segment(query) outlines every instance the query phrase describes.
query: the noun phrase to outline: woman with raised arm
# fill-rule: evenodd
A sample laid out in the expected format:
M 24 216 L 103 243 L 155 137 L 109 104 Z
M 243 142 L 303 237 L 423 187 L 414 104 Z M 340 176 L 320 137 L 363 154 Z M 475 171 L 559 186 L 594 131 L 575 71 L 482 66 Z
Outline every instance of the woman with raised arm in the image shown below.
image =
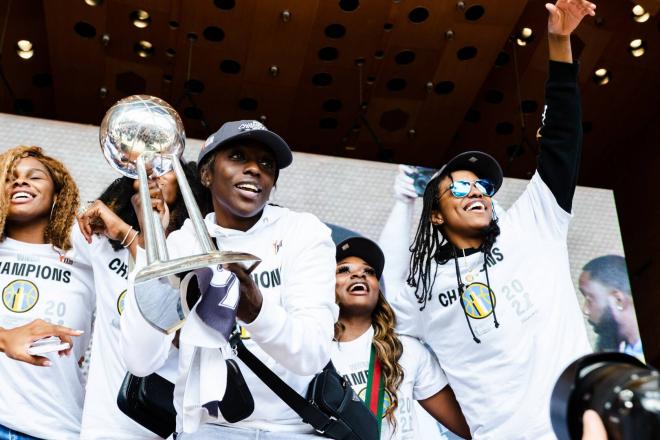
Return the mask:
M 549 417 L 550 395 L 557 377 L 570 362 L 590 351 L 584 323 L 572 282 L 568 258 L 567 234 L 579 166 L 581 143 L 581 115 L 577 79 L 578 67 L 571 55 L 570 35 L 585 15 L 594 15 L 595 5 L 585 0 L 559 0 L 554 4 L 548 4 L 549 77 L 546 84 L 546 104 L 541 131 L 541 149 L 536 173 L 519 199 L 497 219 L 493 214 L 491 198 L 504 180 L 500 166 L 489 154 L 477 151 L 462 153 L 450 160 L 429 183 L 424 194 L 424 206 L 412 250 L 407 288 L 390 297 L 396 312 L 401 333 L 419 336 L 426 341 L 436 354 L 476 439 L 554 439 Z
M 44 153 L 40 147 L 19 146 L 0 154 L 0 177 L 5 184 L 0 203 L 0 281 L 2 304 L 0 308 L 0 346 L 7 356 L 0 355 L 0 375 L 3 379 L 0 394 L 0 438 L 23 439 L 79 439 L 84 390 L 83 377 L 78 364 L 88 344 L 94 303 L 91 268 L 77 260 L 70 238 L 79 199 L 77 186 L 62 163 Z M 50 336 L 60 337 L 51 345 L 69 344 L 69 348 L 59 348 L 59 357 L 52 351 L 39 355 L 30 355 L 27 350 L 36 350 L 35 341 Z
M 120 334 L 119 325 L 128 284 L 128 276 L 136 250 L 143 237 L 140 233 L 138 180 L 122 177 L 112 182 L 103 192 L 78 218 L 80 228 L 74 228 L 73 239 L 82 256 L 93 268 L 97 305 L 92 344 L 92 350 L 82 422 L 81 439 L 88 440 L 108 438 L 110 430 L 113 440 L 156 439 L 160 437 L 140 425 L 121 412 L 117 405 L 117 396 L 127 370 L 118 350 Z M 165 228 L 166 235 L 182 226 L 188 214 L 173 170 L 150 180 L 154 203 L 166 204 L 169 221 Z M 195 161 L 182 164 L 188 183 L 203 214 L 209 213 L 208 190 L 200 184 Z

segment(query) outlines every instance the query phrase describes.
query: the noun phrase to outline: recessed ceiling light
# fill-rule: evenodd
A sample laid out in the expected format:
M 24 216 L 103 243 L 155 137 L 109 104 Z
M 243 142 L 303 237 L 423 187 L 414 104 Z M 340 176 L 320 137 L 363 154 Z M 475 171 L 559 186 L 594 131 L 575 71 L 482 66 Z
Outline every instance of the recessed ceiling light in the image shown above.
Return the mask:
M 611 76 L 608 70 L 604 68 L 600 68 L 595 71 L 593 76 L 592 77 L 593 81 L 597 84 L 600 85 L 604 85 L 609 83 L 611 79 Z
M 134 50 L 141 58 L 145 58 L 149 57 L 154 54 L 154 50 L 153 45 L 149 41 L 143 40 L 135 44 L 134 49 Z
M 632 8 L 633 18 L 636 22 L 641 23 L 646 22 L 650 18 L 650 14 L 641 6 L 640 5 L 636 5 Z
M 33 45 L 29 40 L 19 40 L 16 45 L 16 50 L 19 57 L 26 60 L 32 58 L 34 54 Z
M 150 15 L 147 11 L 143 10 L 136 10 L 130 13 L 130 17 L 132 24 L 136 27 L 142 29 L 148 27 L 151 23 L 152 20 Z
M 629 43 L 629 47 L 628 49 L 631 54 L 635 57 L 640 57 L 645 54 L 646 44 L 642 39 L 634 39 Z

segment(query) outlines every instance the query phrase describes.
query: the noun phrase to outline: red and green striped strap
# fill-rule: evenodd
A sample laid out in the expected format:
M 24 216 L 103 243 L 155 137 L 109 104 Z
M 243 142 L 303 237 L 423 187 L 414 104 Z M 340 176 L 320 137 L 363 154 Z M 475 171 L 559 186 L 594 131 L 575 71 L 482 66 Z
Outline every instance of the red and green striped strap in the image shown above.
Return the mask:
M 381 364 L 376 354 L 375 348 L 372 344 L 369 365 L 368 380 L 366 392 L 366 399 L 365 403 L 367 406 L 376 417 L 378 425 L 378 430 L 380 434 L 383 415 L 384 391 L 384 379 L 382 373 Z

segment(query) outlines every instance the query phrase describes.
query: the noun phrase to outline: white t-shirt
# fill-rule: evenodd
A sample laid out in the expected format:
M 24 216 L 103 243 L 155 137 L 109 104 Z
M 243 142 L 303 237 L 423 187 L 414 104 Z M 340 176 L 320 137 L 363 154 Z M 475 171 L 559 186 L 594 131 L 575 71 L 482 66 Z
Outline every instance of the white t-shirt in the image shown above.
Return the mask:
M 215 224 L 215 216 L 212 212 L 204 220 L 211 236 L 216 238 L 221 250 L 248 252 L 263 260 L 251 275 L 263 295 L 263 303 L 260 313 L 254 321 L 243 326 L 251 336 L 244 345 L 292 388 L 304 395 L 312 376 L 323 369 L 329 360 L 333 331 L 338 312 L 334 299 L 335 273 L 335 248 L 330 236 L 330 230 L 311 214 L 293 212 L 285 208 L 267 205 L 257 223 L 246 232 L 223 228 Z M 172 369 L 172 363 L 177 363 L 177 352 L 171 349 L 172 336 L 166 336 L 153 329 L 139 313 L 133 290 L 130 286 L 126 298 L 126 306 L 121 318 L 121 349 L 129 370 L 138 375 L 144 375 L 162 368 Z M 279 432 L 313 432 L 311 428 L 265 385 L 241 361 L 236 359 L 255 402 L 254 412 L 247 419 L 231 425 Z M 187 354 L 191 351 L 183 343 L 185 332 L 189 330 L 190 319 L 182 329 L 178 357 L 183 360 L 178 365 L 179 376 L 176 383 L 174 404 L 178 414 L 177 431 L 193 432 L 199 423 L 225 423 L 223 419 L 210 417 L 197 404 L 197 410 L 183 411 L 186 393 L 197 393 L 188 386 L 190 377 L 183 377 L 190 368 Z M 201 253 L 190 219 L 186 221 L 182 228 L 169 234 L 167 241 L 170 259 Z M 218 353 L 218 349 L 200 348 L 202 358 Z M 214 378 L 206 376 L 200 385 L 204 388 L 218 388 L 218 384 L 203 382 Z M 206 332 L 216 332 L 208 327 Z
M 92 243 L 88 245 L 77 226 L 72 230 L 72 240 L 82 260 L 92 266 L 96 296 L 96 315 L 92 339 L 91 358 L 88 375 L 80 438 L 84 440 L 93 439 L 158 439 L 159 437 L 135 422 L 121 412 L 116 404 L 118 392 L 127 370 L 118 350 L 120 332 L 119 327 L 119 319 L 123 309 L 129 271 L 129 252 L 125 249 L 115 251 L 107 238 L 94 235 Z
M 0 245 L 0 287 L 2 291 L 2 305 L 0 309 L 0 327 L 11 328 L 21 326 L 39 318 L 57 324 L 84 331 L 83 335 L 73 338 L 73 350 L 70 356 L 60 357 L 55 353 L 45 355 L 53 362 L 51 367 L 40 367 L 17 361 L 0 354 L 0 375 L 2 383 L 0 394 L 0 424 L 32 436 L 47 439 L 79 439 L 84 390 L 84 381 L 78 363 L 88 345 L 94 302 L 90 267 L 80 263 L 72 251 L 59 253 L 49 244 L 30 244 L 6 238 Z
M 488 270 L 499 328 L 495 327 L 492 302 L 488 294 L 486 273 L 480 271 L 483 261 L 483 252 L 458 258 L 461 278 L 465 284 L 465 313 L 460 301 L 454 260 L 450 259 L 445 265 L 432 265 L 431 274 L 437 269 L 435 284 L 423 312 L 414 295 L 414 289 L 408 286 L 389 298 L 396 312 L 399 332 L 417 336 L 425 340 L 435 352 L 461 407 L 475 439 L 530 439 L 554 438 L 550 423 L 549 410 L 550 396 L 556 380 L 566 366 L 577 358 L 591 351 L 583 319 L 571 279 L 566 239 L 570 215 L 559 206 L 550 190 L 537 173 L 533 177 L 522 195 L 506 213 L 500 216 L 501 233 L 494 244 Z M 474 342 L 467 320 L 480 342 Z
M 399 336 L 403 347 L 402 355 L 399 362 L 404 371 L 404 377 L 398 391 L 398 406 L 394 413 L 396 420 L 396 430 L 392 430 L 393 426 L 383 417 L 381 428 L 381 440 L 408 440 L 440 438 L 439 430 L 435 427 L 435 432 L 425 433 L 420 428 L 416 414 L 415 401 L 429 398 L 444 388 L 448 382 L 436 358 L 416 339 L 406 336 Z M 365 333 L 355 340 L 347 342 L 333 342 L 332 347 L 331 359 L 337 371 L 346 378 L 360 398 L 365 400 L 368 380 L 369 364 L 374 330 L 371 326 Z M 385 391 L 383 414 L 388 409 L 392 397 Z

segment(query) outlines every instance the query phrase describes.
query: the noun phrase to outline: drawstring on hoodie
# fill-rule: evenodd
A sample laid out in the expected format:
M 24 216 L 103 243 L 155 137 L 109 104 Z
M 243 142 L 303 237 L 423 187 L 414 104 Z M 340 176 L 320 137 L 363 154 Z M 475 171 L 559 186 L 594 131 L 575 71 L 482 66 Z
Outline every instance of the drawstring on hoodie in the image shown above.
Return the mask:
M 452 245 L 452 248 L 455 265 L 456 274 L 460 300 L 463 312 L 470 331 L 472 335 L 473 339 L 476 343 L 481 343 L 481 341 L 476 335 L 472 327 L 466 308 L 463 295 L 465 289 L 465 285 L 462 281 L 458 262 L 458 258 L 455 246 Z M 495 311 L 495 299 L 491 288 L 490 287 L 489 277 L 487 265 L 486 252 L 483 251 L 484 262 L 483 265 L 483 270 L 486 275 L 486 282 L 490 298 L 495 328 L 499 328 L 499 323 Z

